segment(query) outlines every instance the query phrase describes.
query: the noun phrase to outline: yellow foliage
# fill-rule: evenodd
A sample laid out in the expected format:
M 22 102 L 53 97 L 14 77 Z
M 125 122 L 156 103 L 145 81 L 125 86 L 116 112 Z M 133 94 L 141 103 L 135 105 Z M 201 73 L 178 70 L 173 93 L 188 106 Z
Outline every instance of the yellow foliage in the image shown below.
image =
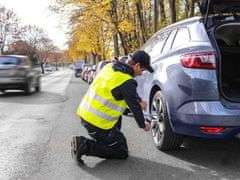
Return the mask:
M 79 20 L 78 24 L 74 30 L 72 34 L 71 49 L 69 53 L 71 57 L 81 56 L 80 52 L 91 53 L 104 56 L 104 57 L 108 56 L 109 52 L 109 45 L 111 38 L 110 32 L 111 32 L 106 24 L 94 16 L 85 16 Z
M 139 0 L 117 0 L 114 4 L 112 0 L 61 0 L 79 10 L 72 14 L 75 20 L 72 24 L 74 28 L 71 34 L 71 39 L 69 53 L 71 57 L 81 56 L 81 52 L 89 53 L 93 53 L 104 57 L 108 57 L 114 53 L 112 53 L 113 49 L 113 37 L 116 33 L 123 32 L 119 44 L 123 44 L 124 41 L 126 46 L 131 49 L 137 48 L 138 40 L 134 40 L 134 38 L 130 38 L 137 35 L 138 30 L 139 26 L 136 22 L 136 3 L 141 1 Z M 148 9 L 150 2 L 143 1 L 143 9 Z M 116 5 L 116 13 L 113 6 Z
M 135 26 L 133 24 L 126 20 L 122 21 L 119 25 L 119 29 L 122 33 L 123 32 L 129 33 L 135 30 Z

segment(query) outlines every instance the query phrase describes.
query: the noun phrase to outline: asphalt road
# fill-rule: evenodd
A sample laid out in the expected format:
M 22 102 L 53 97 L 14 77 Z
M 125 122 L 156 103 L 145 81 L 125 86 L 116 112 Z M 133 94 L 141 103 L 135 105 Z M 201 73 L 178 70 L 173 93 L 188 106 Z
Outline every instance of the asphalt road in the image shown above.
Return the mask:
M 156 149 L 152 141 L 150 132 L 146 132 L 138 128 L 133 118 L 129 117 L 124 117 L 122 130 L 127 138 L 129 147 L 130 155 L 127 160 L 106 160 L 94 157 L 83 157 L 86 165 L 82 167 L 78 166 L 71 158 L 70 151 L 70 139 L 72 135 L 83 135 L 87 136 L 85 129 L 81 126 L 80 121 L 76 114 L 76 110 L 79 102 L 89 86 L 79 78 L 75 78 L 70 71 L 59 71 L 59 72 L 43 77 L 43 89 L 41 93 L 29 96 L 25 96 L 18 92 L 10 92 L 0 96 L 0 180 L 11 179 L 62 180 L 92 179 L 109 180 L 118 180 L 177 179 L 219 179 L 223 180 L 228 179 L 240 179 L 240 154 L 239 156 L 240 145 L 239 140 L 230 140 L 226 141 L 214 140 L 205 140 L 194 138 L 186 138 L 184 144 L 180 150 L 169 152 L 162 152 Z

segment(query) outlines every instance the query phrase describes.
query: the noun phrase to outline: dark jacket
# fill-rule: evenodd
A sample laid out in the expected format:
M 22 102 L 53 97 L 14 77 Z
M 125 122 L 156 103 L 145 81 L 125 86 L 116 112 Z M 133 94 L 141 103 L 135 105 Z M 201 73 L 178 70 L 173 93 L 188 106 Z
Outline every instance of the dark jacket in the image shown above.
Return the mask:
M 113 89 L 112 92 L 113 97 L 117 100 L 125 100 L 128 106 L 131 110 L 139 127 L 142 128 L 146 127 L 145 126 L 144 120 L 145 121 L 141 106 L 140 106 L 139 102 L 142 101 L 137 92 L 137 82 L 133 79 L 129 79 L 131 80 L 128 80 L 119 86 Z M 120 71 L 124 73 L 126 73 L 132 76 L 134 75 L 134 72 L 132 68 L 126 64 L 119 62 L 118 63 L 114 63 L 113 66 L 114 71 Z

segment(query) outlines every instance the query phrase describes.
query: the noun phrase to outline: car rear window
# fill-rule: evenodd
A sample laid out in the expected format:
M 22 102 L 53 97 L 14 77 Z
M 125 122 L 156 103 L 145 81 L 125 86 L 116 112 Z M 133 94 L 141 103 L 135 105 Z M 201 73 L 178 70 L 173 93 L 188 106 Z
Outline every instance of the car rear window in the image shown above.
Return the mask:
M 13 57 L 0 57 L 0 65 L 6 65 L 10 64 L 19 65 L 20 63 L 20 59 Z
M 182 28 L 180 29 L 179 29 L 176 36 L 175 37 L 172 48 L 176 48 L 186 44 L 190 41 L 190 37 L 189 32 L 187 28 Z

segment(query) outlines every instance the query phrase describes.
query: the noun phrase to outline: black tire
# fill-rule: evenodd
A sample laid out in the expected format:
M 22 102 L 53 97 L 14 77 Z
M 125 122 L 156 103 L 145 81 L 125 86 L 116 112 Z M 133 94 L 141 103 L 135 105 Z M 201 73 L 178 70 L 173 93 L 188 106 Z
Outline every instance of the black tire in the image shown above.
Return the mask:
M 81 75 L 81 73 L 77 72 L 75 74 L 76 79 L 77 77 L 78 79 Z
M 32 89 L 33 83 L 32 85 L 32 80 L 29 79 L 25 85 L 24 90 L 25 95 L 29 95 L 33 92 Z
M 173 132 L 169 122 L 168 114 L 166 104 L 161 92 L 162 91 L 156 91 L 152 99 L 151 105 L 151 109 L 150 110 L 153 117 L 152 126 L 151 130 L 154 143 L 157 148 L 162 151 L 166 151 L 178 149 L 181 145 L 183 141 L 184 137 Z
M 35 87 L 36 91 L 36 92 L 40 92 L 41 90 L 41 83 L 40 78 L 38 78 L 36 88 Z

